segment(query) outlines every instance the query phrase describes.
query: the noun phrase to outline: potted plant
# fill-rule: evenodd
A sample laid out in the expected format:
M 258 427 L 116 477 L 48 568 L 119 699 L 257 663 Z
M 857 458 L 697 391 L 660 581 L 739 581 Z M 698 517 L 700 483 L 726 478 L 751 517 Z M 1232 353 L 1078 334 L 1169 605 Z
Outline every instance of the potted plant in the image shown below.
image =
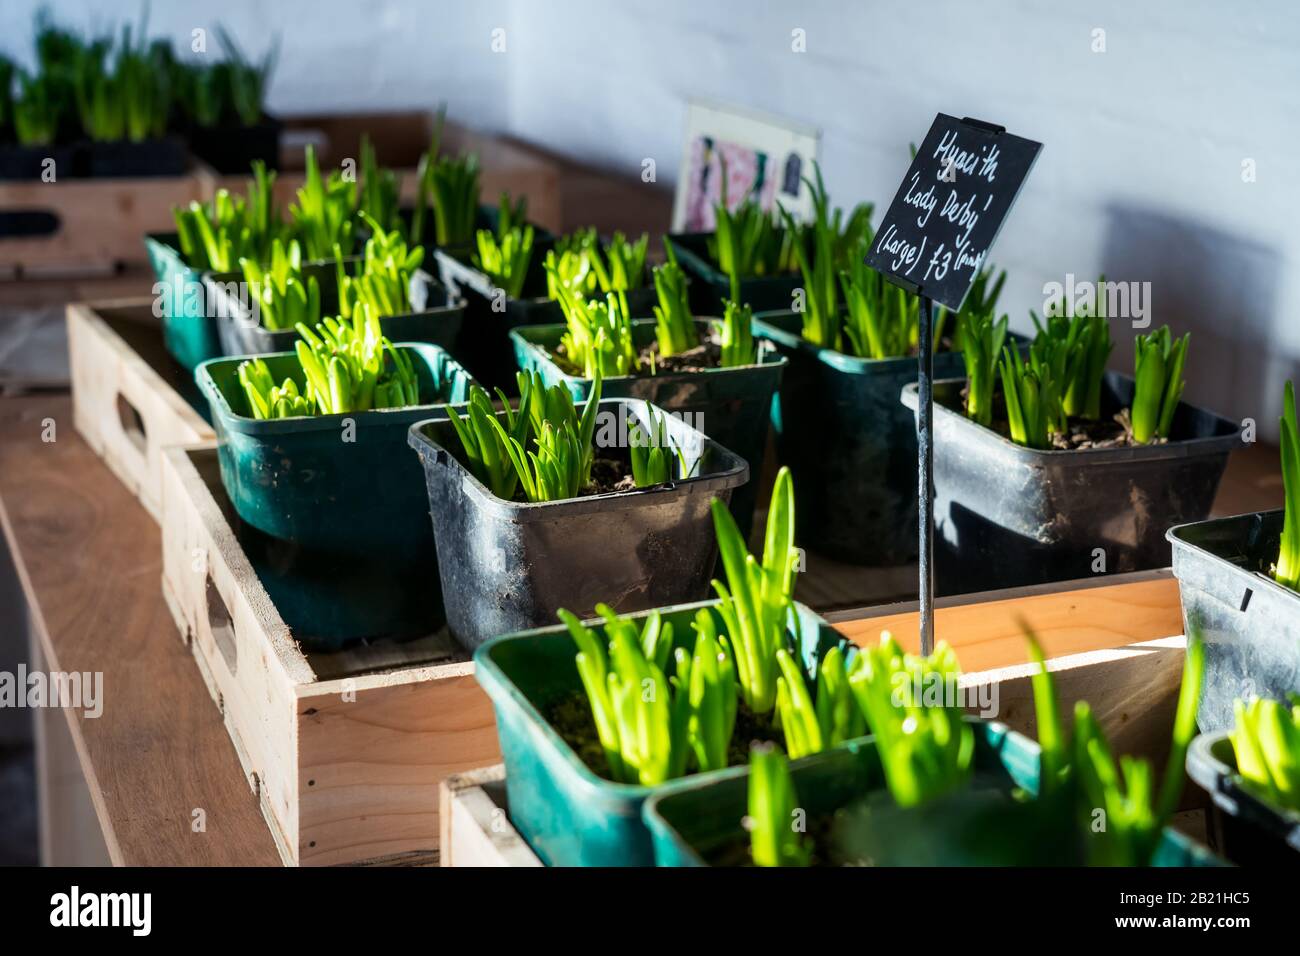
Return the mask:
M 209 307 L 202 278 L 205 273 L 233 271 L 243 257 L 263 263 L 270 254 L 274 241 L 288 236 L 272 200 L 276 174 L 255 163 L 246 198 L 220 189 L 208 203 L 191 202 L 187 209 L 174 208 L 177 232 L 146 235 L 145 243 L 156 278 L 154 292 L 160 303 L 165 341 L 170 354 L 190 372 L 202 362 L 223 355 L 215 310 Z
M 143 22 L 134 38 L 130 26 L 124 26 L 119 44 L 108 37 L 92 40 L 81 48 L 75 67 L 76 104 L 85 140 L 83 146 L 85 174 L 94 177 L 138 177 L 179 175 L 185 171 L 188 159 L 183 141 L 168 134 L 170 99 L 168 75 L 173 56 L 167 43 L 149 43 Z
M 890 707 L 891 687 L 853 686 L 868 708 L 873 735 L 839 748 L 790 761 L 771 744 L 752 748 L 750 766 L 682 780 L 661 789 L 647 800 L 642 812 L 653 835 L 656 863 L 669 866 L 1000 865 L 1218 865 L 1214 856 L 1167 826 L 1182 791 L 1182 764 L 1171 758 L 1158 791 L 1148 762 L 1125 757 L 1119 765 L 1085 702 L 1077 704 L 1074 741 L 1067 743 L 1050 677 L 1038 646 L 1030 640 L 1040 670 L 1032 679 L 1042 746 L 998 723 L 961 717 L 917 694 L 904 709 Z M 1174 727 L 1173 758 L 1181 758 L 1192 735 L 1201 662 L 1199 644 L 1193 641 L 1189 649 Z M 1105 810 L 1106 827 L 1096 827 L 1097 809 Z
M 222 347 L 226 355 L 253 355 L 291 350 L 299 323 L 312 327 L 325 315 L 338 315 L 348 320 L 360 302 L 379 315 L 382 334 L 394 341 L 427 342 L 451 351 L 462 323 L 463 303 L 454 298 L 421 267 L 425 250 L 408 248 L 400 230 L 385 232 L 367 213 L 360 214 L 370 233 L 360 256 L 347 260 L 338 252 L 334 264 L 304 263 L 300 242 L 274 240 L 266 267 L 253 258 L 241 258 L 239 272 L 206 274 L 204 282 L 216 310 Z
M 1294 694 L 1289 705 L 1270 698 L 1234 699 L 1234 727 L 1197 736 L 1186 757 L 1187 774 L 1210 795 L 1212 802 L 1211 832 L 1216 846 L 1230 860 L 1241 865 L 1268 864 L 1294 865 L 1300 852 L 1300 704 Z
M 804 309 L 761 312 L 754 317 L 755 335 L 771 343 L 789 362 L 772 415 L 779 459 L 794 470 L 807 541 L 821 553 L 848 563 L 876 566 L 903 565 L 915 560 L 917 544 L 916 441 L 914 420 L 897 402 L 898 391 L 917 376 L 916 348 L 919 335 L 919 301 L 888 282 L 862 261 L 872 240 L 869 206 L 858 207 L 842 228 L 840 210 L 832 211 L 819 171 L 810 184 L 815 206 L 807 244 L 796 249 L 804 293 Z M 956 323 L 943 312 L 933 332 L 936 376 L 958 375 L 964 365 L 960 350 L 961 329 L 976 315 L 993 318 L 1003 279 L 984 272 Z M 993 324 L 1005 338 L 1005 321 Z
M 279 169 L 279 142 L 283 124 L 265 110 L 266 89 L 278 57 L 279 45 L 278 38 L 258 63 L 250 60 L 226 28 L 218 26 L 217 34 L 226 58 L 216 63 L 197 62 L 177 63 L 171 72 L 173 89 L 184 108 L 181 124 L 194 153 L 223 175 L 243 175 L 257 162 L 272 170 Z
M 424 482 L 418 465 L 404 448 L 407 430 L 414 421 L 445 417 L 445 404 L 466 401 L 472 380 L 440 347 L 422 344 L 394 344 L 382 335 L 378 315 L 363 303 L 355 308 L 351 322 L 328 318 L 313 331 L 300 324 L 295 352 L 250 359 L 214 359 L 200 365 L 197 377 L 210 406 L 218 438 L 222 482 L 236 512 L 254 536 L 275 542 L 279 565 L 288 571 L 266 585 L 297 638 L 312 649 L 332 649 L 359 639 L 429 634 L 442 623 L 438 591 L 428 586 L 430 571 L 437 562 L 428 522 L 412 520 L 425 510 Z
M 568 390 L 521 374 L 519 410 L 495 411 L 485 392 L 473 394 L 464 419 L 453 411 L 449 421 L 421 422 L 411 429 L 410 442 L 424 464 L 435 536 L 441 553 L 458 557 L 440 564 L 448 621 L 453 636 L 471 650 L 493 636 L 552 622 L 560 606 L 588 613 L 602 599 L 625 612 L 703 598 L 716 555 L 708 518 L 709 501 L 715 494 L 723 498 L 749 478 L 746 463 L 684 422 L 642 402 L 601 399 L 598 386 L 579 412 Z M 648 451 L 665 462 L 657 469 L 644 468 Z M 636 480 L 654 471 L 660 480 Z
M 683 267 L 693 280 L 695 307 L 704 314 L 720 314 L 727 300 L 745 304 L 759 312 L 792 308 L 795 291 L 800 285 L 796 249 L 806 241 L 802 228 L 782 216 L 779 207 L 771 211 L 763 210 L 756 199 L 748 196 L 732 209 L 727 198 L 727 175 L 724 163 L 722 170 L 720 202 L 714 206 L 715 233 L 683 233 L 669 236 Z
M 16 180 L 39 179 L 47 172 L 47 161 L 53 161 L 52 173 L 56 176 L 76 176 L 74 149 L 59 142 L 59 121 L 63 110 L 68 104 L 61 97 L 62 88 L 47 76 L 14 69 L 10 61 L 4 60 L 0 65 L 0 133 L 10 132 L 13 136 L 0 139 L 0 179 Z
M 510 332 L 519 368 L 539 372 L 546 384 L 563 384 L 579 402 L 587 398 L 598 370 L 605 397 L 636 398 L 681 415 L 749 463 L 752 477 L 760 474 L 767 442 L 771 403 L 787 361 L 752 336 L 750 308 L 728 301 L 722 319 L 696 318 L 690 311 L 685 274 L 668 242 L 668 260 L 653 270 L 654 318 L 631 318 L 640 314 L 620 289 L 609 288 L 604 301 L 587 297 L 598 290 L 573 286 L 563 257 L 548 256 L 547 275 L 566 324 L 525 325 Z M 751 525 L 757 482 L 752 481 L 734 492 L 730 506 L 745 534 Z
M 584 622 L 566 611 L 559 612 L 564 625 L 502 636 L 483 645 L 475 654 L 476 674 L 496 709 L 513 824 L 543 860 L 553 865 L 649 865 L 653 859 L 651 839 L 640 814 L 645 800 L 677 777 L 708 779 L 746 760 L 750 740 L 782 742 L 797 756 L 845 746 L 865 734 L 870 715 L 861 710 L 853 687 L 868 681 L 886 687 L 905 677 L 956 681 L 956 660 L 945 644 L 925 661 L 905 654 L 888 635 L 871 654 L 858 654 L 834 628 L 791 599 L 798 556 L 794 546 L 794 499 L 787 470 L 776 480 L 761 559 L 750 554 L 724 502 L 714 501 L 712 511 L 726 582 L 713 582 L 719 600 L 622 617 L 602 607 L 600 620 Z
M 1104 369 L 1111 346 L 1108 322 L 1102 313 L 1067 315 L 1058 312 L 1039 325 L 1027 361 L 1004 346 L 1001 357 L 982 347 L 977 361 L 968 362 L 968 379 L 939 380 L 934 384 L 936 568 L 941 595 L 1040 583 L 1167 566 L 1171 556 L 1164 532 L 1174 525 L 1208 515 L 1229 454 L 1239 441 L 1239 426 L 1180 400 L 1188 338 L 1175 339 L 1166 327 L 1138 338 L 1135 379 Z M 916 385 L 903 389 L 903 404 L 917 409 Z M 995 374 L 1001 386 L 1000 396 L 992 397 Z M 961 398 L 968 383 L 975 402 Z
M 1300 442 L 1297 438 L 1294 386 L 1289 382 L 1285 385 L 1281 423 L 1281 454 L 1285 493 L 1285 509 L 1201 521 L 1171 528 L 1166 535 L 1173 550 L 1173 572 L 1178 581 L 1185 621 L 1206 631 L 1208 644 L 1208 680 L 1199 715 L 1200 728 L 1207 733 L 1229 730 L 1234 724 L 1234 702 L 1238 697 L 1255 695 L 1282 700 L 1300 691 L 1300 481 Z

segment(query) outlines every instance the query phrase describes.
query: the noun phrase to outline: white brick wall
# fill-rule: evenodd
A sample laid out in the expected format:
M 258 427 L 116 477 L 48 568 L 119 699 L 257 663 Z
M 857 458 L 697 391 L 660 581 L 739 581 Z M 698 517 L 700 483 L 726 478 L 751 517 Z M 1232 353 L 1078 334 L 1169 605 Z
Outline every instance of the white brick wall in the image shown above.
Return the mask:
M 994 252 L 1011 273 L 1005 301 L 1018 328 L 1028 327 L 1027 309 L 1040 307 L 1042 282 L 1066 274 L 1153 281 L 1155 320 L 1194 331 L 1188 396 L 1235 417 L 1254 416 L 1273 434 L 1282 381 L 1300 365 L 1300 239 L 1291 227 L 1300 220 L 1300 56 L 1300 5 L 1283 0 L 1236 5 L 1214 0 L 1097 0 L 1070 8 L 1054 0 L 832 2 L 828 0 L 658 0 L 479 0 L 475 2 L 230 0 L 219 5 L 175 0 L 153 6 L 153 25 L 181 37 L 219 14 L 253 49 L 259 28 L 282 32 L 284 49 L 271 100 L 281 110 L 428 105 L 447 99 L 452 116 L 636 174 L 644 157 L 656 158 L 662 184 L 675 176 L 687 97 L 695 94 L 798 117 L 823 129 L 823 165 L 832 195 L 844 204 L 863 196 L 886 204 L 906 164 L 908 141 L 919 141 L 936 110 L 985 118 L 1046 143 L 1041 159 Z M 0 46 L 26 36 L 35 0 L 7 0 L 0 9 Z M 53 6 L 64 19 L 117 16 L 131 6 L 62 0 Z M 505 27 L 507 53 L 490 52 L 490 31 Z M 807 53 L 791 53 L 790 30 L 806 30 Z M 1256 160 L 1258 182 L 1242 183 L 1241 161 Z M 1092 53 L 1092 29 L 1105 28 L 1107 52 Z

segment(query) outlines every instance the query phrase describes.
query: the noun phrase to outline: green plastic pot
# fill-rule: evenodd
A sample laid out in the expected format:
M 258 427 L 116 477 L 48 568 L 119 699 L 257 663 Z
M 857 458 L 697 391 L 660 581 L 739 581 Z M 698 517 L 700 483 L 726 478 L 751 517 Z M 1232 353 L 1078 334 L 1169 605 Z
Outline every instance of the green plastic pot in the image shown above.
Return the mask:
M 436 629 L 442 622 L 442 602 L 422 468 L 407 449 L 407 430 L 414 421 L 446 419 L 445 405 L 465 402 L 472 379 L 444 350 L 427 344 L 405 343 L 397 346 L 413 360 L 423 404 L 405 408 L 271 420 L 252 418 L 236 372 L 243 358 L 214 359 L 200 365 L 196 378 L 210 405 L 218 441 L 222 483 L 240 520 L 268 540 L 262 549 L 275 555 L 283 573 L 267 586 L 285 621 L 311 649 L 332 649 L 359 639 L 418 636 Z M 293 353 L 262 356 L 275 380 L 292 377 L 303 386 L 302 371 Z
M 205 274 L 203 281 L 216 315 L 223 354 L 230 356 L 259 355 L 293 351 L 298 335 L 294 329 L 269 330 L 252 318 L 251 311 L 243 297 L 243 272 Z M 452 295 L 426 271 L 416 270 L 408 284 L 412 312 L 381 316 L 381 332 L 392 341 L 423 343 L 439 346 L 450 353 L 460 332 L 464 311 L 464 302 Z M 336 263 L 304 264 L 303 275 L 316 278 L 321 287 L 321 316 L 338 315 L 338 284 Z M 360 259 L 344 259 L 346 269 Z
M 576 647 L 567 629 L 558 625 L 498 637 L 482 645 L 475 654 L 476 676 L 494 704 L 512 823 L 546 864 L 558 866 L 649 866 L 655 861 L 651 835 L 642 818 L 642 805 L 658 788 L 615 783 L 596 775 L 550 725 L 545 715 L 558 703 L 583 690 L 574 661 Z M 844 645 L 846 639 L 809 609 L 796 604 L 805 665 L 818 660 L 831 646 Z M 690 624 L 699 608 L 716 608 L 718 602 L 704 602 L 661 609 L 662 618 L 673 625 L 675 645 L 690 648 L 695 636 Z M 732 772 L 726 770 L 694 775 L 701 781 Z M 638 621 L 651 612 L 630 615 Z M 726 629 L 714 610 L 721 633 Z
M 918 528 L 916 427 L 913 414 L 898 399 L 903 386 L 917 379 L 917 358 L 863 359 L 811 344 L 801 336 L 802 315 L 788 310 L 755 315 L 755 335 L 771 342 L 790 360 L 772 416 L 780 462 L 790 467 L 794 479 L 801 541 L 820 553 L 847 563 L 870 566 L 898 566 L 916 560 Z M 934 357 L 935 379 L 965 374 L 961 353 L 938 352 Z
M 691 298 L 693 311 L 702 314 L 723 314 L 725 301 L 731 298 L 730 277 L 718 268 L 708 251 L 708 241 L 714 233 L 683 233 L 669 236 L 679 263 L 691 279 Z M 770 276 L 744 278 L 740 283 L 740 299 L 756 312 L 791 309 L 795 290 L 803 286 L 802 274 L 796 271 Z
M 773 349 L 763 347 L 756 364 L 732 368 L 718 368 L 701 371 L 615 377 L 602 380 L 602 397 L 643 399 L 664 410 L 684 415 L 692 425 L 750 464 L 751 481 L 734 491 L 730 507 L 743 533 L 747 535 L 752 522 L 757 487 L 767 443 L 771 405 L 788 361 Z M 510 333 L 519 369 L 539 372 L 548 386 L 563 384 L 578 402 L 587 400 L 593 381 L 565 371 L 553 360 L 567 325 L 521 326 Z M 644 347 L 656 339 L 654 319 L 634 320 L 633 335 L 636 347 Z M 701 336 L 709 331 L 708 319 L 695 320 Z
M 181 255 L 177 233 L 149 233 L 145 238 L 146 249 L 157 281 L 154 290 L 155 296 L 161 297 L 164 340 L 168 351 L 191 375 L 199 364 L 223 355 L 216 319 L 204 305 L 206 297 L 202 280 L 204 273 L 187 265 Z
M 874 794 L 888 815 L 879 837 L 882 848 L 890 852 L 883 865 L 941 866 L 1006 864 L 1024 843 L 1034 844 L 1033 836 L 1022 834 L 1020 841 L 1007 841 L 1005 834 L 956 824 L 954 838 L 932 838 L 943 818 L 960 821 L 961 807 L 1018 788 L 1036 795 L 1040 781 L 1040 749 L 1037 743 L 999 723 L 971 720 L 977 733 L 974 771 L 969 786 L 924 808 L 901 811 L 892 807 L 873 737 L 847 743 L 840 748 L 790 762 L 791 778 L 810 830 L 838 810 Z M 644 802 L 643 817 L 652 837 L 657 866 L 695 866 L 725 865 L 743 857 L 750 838 L 741 821 L 747 813 L 750 767 L 740 766 L 697 778 L 686 778 L 666 785 Z M 1152 863 L 1157 866 L 1222 866 L 1213 854 L 1172 829 L 1167 827 Z M 1065 849 L 1054 844 L 1053 854 Z

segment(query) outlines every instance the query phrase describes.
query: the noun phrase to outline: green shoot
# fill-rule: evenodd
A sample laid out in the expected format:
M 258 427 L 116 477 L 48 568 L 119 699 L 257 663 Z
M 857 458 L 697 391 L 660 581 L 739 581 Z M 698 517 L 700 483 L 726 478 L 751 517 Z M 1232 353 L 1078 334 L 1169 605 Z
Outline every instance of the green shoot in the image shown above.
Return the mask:
M 1239 699 L 1234 702 L 1235 726 L 1230 735 L 1235 755 L 1238 772 L 1248 787 L 1262 798 L 1281 810 L 1300 812 L 1300 702 L 1290 707 L 1273 699 L 1256 698 L 1247 703 Z
M 353 254 L 353 217 L 356 204 L 357 182 L 344 180 L 342 170 L 333 170 L 327 181 L 322 177 L 313 146 L 308 144 L 305 155 L 306 172 L 304 185 L 297 191 L 298 203 L 290 206 L 290 213 L 300 237 L 306 257 L 315 261 L 332 258 L 338 248 L 345 256 Z
M 792 480 L 788 467 L 782 467 L 777 476 L 769 506 L 762 563 L 746 550 L 745 541 L 726 505 L 716 498 L 711 503 L 716 535 L 727 584 L 714 579 L 713 586 L 721 600 L 720 610 L 733 646 L 742 698 L 752 713 L 759 716 L 771 713 L 776 706 L 778 667 L 776 651 L 785 645 L 787 622 L 791 615 L 795 572 L 801 557 L 794 545 L 794 506 Z
M 805 300 L 802 316 L 803 337 L 817 346 L 839 350 L 841 338 L 836 282 L 835 244 L 838 237 L 837 225 L 840 211 L 836 210 L 834 222 L 829 211 L 829 199 L 818 167 L 815 184 L 805 178 L 805 182 L 811 191 L 814 205 L 814 218 L 808 229 L 811 234 L 811 251 L 804 242 L 796 243 L 794 251 L 803 277 Z M 799 229 L 792 216 L 781 207 L 781 213 L 789 233 Z
M 720 202 L 714 206 L 715 220 L 715 233 L 708 243 L 709 255 L 730 279 L 730 299 L 741 302 L 740 283 L 745 278 L 793 272 L 796 268 L 795 250 L 802 241 L 802 228 L 781 229 L 778 224 L 779 216 L 763 211 L 757 201 L 750 197 L 738 204 L 734 210 L 728 209 L 726 161 L 721 163 L 721 189 Z
M 654 269 L 654 283 L 659 303 L 654 308 L 656 331 L 660 354 L 665 357 L 675 355 L 697 347 L 699 343 L 696 326 L 690 309 L 685 271 L 678 264 L 671 242 L 665 239 L 666 261 Z
M 575 498 L 590 484 L 594 453 L 593 441 L 601 391 L 601 378 L 596 377 L 581 416 L 577 412 L 570 392 L 560 384 L 546 389 L 539 375 L 534 374 L 525 401 L 521 399 L 520 412 L 528 414 L 535 451 L 528 450 L 524 441 L 507 431 L 495 417 L 489 420 L 512 464 L 526 499 L 531 502 L 554 501 Z M 525 375 L 520 373 L 520 389 L 523 396 Z
M 1148 444 L 1156 438 L 1168 438 L 1170 427 L 1184 387 L 1183 371 L 1190 338 L 1190 332 L 1177 339 L 1173 338 L 1167 325 L 1150 334 L 1136 336 L 1135 388 L 1132 406 L 1131 421 L 1134 440 L 1140 444 Z
M 685 477 L 689 468 L 684 452 L 676 446 L 668 434 L 667 421 L 649 405 L 649 430 L 644 429 L 637 420 L 632 423 L 628 432 L 629 447 L 633 477 L 638 488 L 664 484 L 674 478 L 674 458 L 679 463 L 681 476 Z
M 751 856 L 755 865 L 765 867 L 808 866 L 811 853 L 809 842 L 796 823 L 797 801 L 786 756 L 775 745 L 756 745 L 751 748 L 751 768 L 748 787 L 748 810 L 746 824 L 751 836 Z
M 231 104 L 242 125 L 248 127 L 256 125 L 263 116 L 266 88 L 278 57 L 279 49 L 278 37 L 268 50 L 260 63 L 254 63 L 245 56 L 232 35 L 222 27 L 218 27 L 218 37 L 226 55 L 226 62 L 222 64 L 228 83 L 228 91 Z
M 652 787 L 684 774 L 689 753 L 690 693 L 675 676 L 671 682 L 664 673 L 672 643 L 672 627 L 652 611 L 639 633 L 634 622 L 617 615 L 603 603 L 595 608 L 604 621 L 604 640 L 564 608 L 557 613 L 578 645 L 577 668 L 591 705 L 597 732 L 613 781 Z
M 280 219 L 272 198 L 276 174 L 267 171 L 263 163 L 257 161 L 253 167 L 254 179 L 249 183 L 247 198 L 237 196 L 221 188 L 206 205 L 193 200 L 187 208 L 173 207 L 181 255 L 190 267 L 203 271 L 229 272 L 235 270 L 243 258 L 264 263 L 272 253 L 275 242 L 287 236 L 287 231 Z
M 818 752 L 866 734 L 865 717 L 852 692 L 844 654 L 838 647 L 832 647 L 823 657 L 818 667 L 815 699 L 808 691 L 803 670 L 793 655 L 783 647 L 776 651 L 777 661 L 781 674 L 777 683 L 777 713 L 789 755 L 797 758 Z
M 286 377 L 281 385 L 276 385 L 265 362 L 258 357 L 241 364 L 238 368 L 238 376 L 253 417 L 257 419 L 277 419 L 313 415 L 314 406 L 309 399 L 301 394 L 295 380 Z
M 997 376 L 998 363 L 1007 334 L 1009 317 L 1005 315 L 995 322 L 993 312 L 975 312 L 967 314 L 965 310 L 958 316 L 959 332 L 968 379 L 968 387 L 964 410 L 968 417 L 984 427 L 992 425 L 994 388 Z
M 686 652 L 681 648 L 675 651 L 678 680 L 689 689 L 689 710 L 688 737 L 699 771 L 721 770 L 727 766 L 729 746 L 734 730 L 738 701 L 734 658 L 727 637 L 718 635 L 713 615 L 706 609 L 699 609 L 693 623 L 696 639 L 687 674 Z
M 447 408 L 449 418 L 462 444 L 470 472 L 497 497 L 507 501 L 514 498 L 518 485 L 518 477 L 508 450 L 508 438 L 522 446 L 527 443 L 530 422 L 527 410 L 533 381 L 526 376 L 521 376 L 521 398 L 518 412 L 512 408 L 504 392 L 498 389 L 506 420 L 504 429 L 494 428 L 492 422 L 496 416 L 492 401 L 485 389 L 478 385 L 471 386 L 464 419 L 452 405 Z
M 876 742 L 888 787 L 899 807 L 912 807 L 959 788 L 970 778 L 975 746 L 974 734 L 958 704 L 929 706 L 924 703 L 926 683 L 941 681 L 945 690 L 956 685 L 960 671 L 953 650 L 942 641 L 928 659 L 903 654 L 902 649 L 886 631 L 878 645 L 861 649 L 851 662 L 849 683 Z
M 530 225 L 522 227 L 515 226 L 499 237 L 490 230 L 479 230 L 476 235 L 478 252 L 474 262 L 509 298 L 516 299 L 522 294 L 527 277 L 534 239 L 534 228 Z
M 1028 365 L 1022 360 L 1018 350 L 1004 345 L 1000 370 L 1004 397 L 1006 401 L 1010 438 L 1017 444 L 1036 449 L 1051 448 L 1051 433 L 1059 431 L 1064 418 L 1056 382 L 1039 362 L 1038 356 L 1032 353 Z
M 374 409 L 408 407 L 419 404 L 418 382 L 410 359 L 382 335 L 378 313 L 362 303 L 354 309 L 351 321 L 327 317 L 313 331 L 302 323 L 296 326 L 301 338 L 296 344 L 296 351 L 307 381 L 307 394 L 316 404 L 321 414 L 336 414 Z
M 1073 775 L 1078 779 L 1081 823 L 1089 837 L 1087 846 L 1090 865 L 1147 866 L 1159 843 L 1163 828 L 1176 809 L 1182 790 L 1187 747 L 1196 732 L 1196 714 L 1204 673 L 1204 643 L 1195 635 L 1189 634 L 1182 682 L 1174 720 L 1173 740 L 1161 785 L 1157 791 L 1155 773 L 1149 761 L 1122 755 L 1117 765 L 1105 737 L 1086 702 L 1076 703 Z M 1096 828 L 1097 812 L 1104 813 L 1105 828 Z
M 741 305 L 730 299 L 724 302 L 724 315 L 722 321 L 714 321 L 714 328 L 721 344 L 721 367 L 734 367 L 756 364 L 758 360 L 758 351 L 752 332 L 753 309 L 747 305 Z
M 1300 590 L 1300 431 L 1297 427 L 1296 403 L 1293 383 L 1288 381 L 1284 387 L 1283 411 L 1280 423 L 1281 465 L 1284 483 L 1285 511 L 1283 528 L 1274 576 L 1279 583 L 1293 590 Z
M 396 171 L 383 168 L 379 165 L 374 147 L 368 136 L 363 134 L 361 143 L 360 182 L 358 211 L 362 217 L 372 219 L 371 228 L 373 232 L 393 230 L 399 226 L 399 198 L 400 186 Z
M 838 274 L 845 301 L 844 330 L 850 354 L 865 358 L 882 359 L 908 356 L 915 350 L 919 337 L 920 299 L 887 281 L 880 273 L 865 264 L 863 258 L 867 247 L 863 245 Z M 935 335 L 936 349 L 939 337 Z
M 301 251 L 298 241 L 290 241 L 287 247 L 277 238 L 273 243 L 269 266 L 264 269 L 253 259 L 241 258 L 239 264 L 256 308 L 256 316 L 267 330 L 282 330 L 295 328 L 299 323 L 313 327 L 321 318 L 321 297 L 319 283 L 315 276 L 303 277 Z
M 370 227 L 371 235 L 367 241 L 355 276 L 347 274 L 341 249 L 336 247 L 335 254 L 340 313 L 349 318 L 357 302 L 364 302 L 382 316 L 403 315 L 411 311 L 410 288 L 413 276 L 423 262 L 424 250 L 418 246 L 409 250 L 400 228 L 386 233 L 378 222 L 363 211 L 362 218 Z
M 296 343 L 296 352 L 306 385 L 300 389 L 294 378 L 287 378 L 276 387 L 263 360 L 253 359 L 240 364 L 239 379 L 254 418 L 279 418 L 318 414 L 336 414 L 419 404 L 418 381 L 410 358 L 379 334 L 378 317 L 362 307 L 350 325 L 327 317 L 314 333 L 304 325 L 297 326 L 302 339 Z
M 17 74 L 17 91 L 11 102 L 12 120 L 17 140 L 20 145 L 32 147 L 53 145 L 58 135 L 60 119 L 63 107 L 59 84 L 47 75 L 32 75 L 20 70 Z
M 424 209 L 431 203 L 433 208 L 436 244 L 443 247 L 469 245 L 474 239 L 480 189 L 480 168 L 476 154 L 466 154 L 455 158 L 438 156 L 436 145 L 421 158 L 418 173 L 418 193 L 413 222 L 413 241 L 419 241 L 422 236 Z
M 552 280 L 560 307 L 565 316 L 567 328 L 561 339 L 561 349 L 567 361 L 586 378 L 592 378 L 598 373 L 604 378 L 630 375 L 639 370 L 640 366 L 626 294 L 621 292 L 608 294 L 603 301 L 587 298 L 562 283 L 554 263 L 547 261 L 548 278 Z

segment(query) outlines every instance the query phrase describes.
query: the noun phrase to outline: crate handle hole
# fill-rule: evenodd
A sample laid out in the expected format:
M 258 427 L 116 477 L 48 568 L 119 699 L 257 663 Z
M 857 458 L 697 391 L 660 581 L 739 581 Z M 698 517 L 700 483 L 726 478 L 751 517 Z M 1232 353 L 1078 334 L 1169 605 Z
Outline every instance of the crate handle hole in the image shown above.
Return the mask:
M 217 647 L 232 675 L 237 671 L 237 649 L 233 621 L 226 605 L 220 594 L 210 573 L 206 577 L 206 602 L 209 627 Z
M 59 232 L 62 224 L 59 215 L 54 210 L 18 209 L 16 210 L 0 210 L 0 238 L 25 239 L 49 237 Z
M 120 425 L 123 432 L 131 443 L 142 454 L 146 454 L 147 442 L 147 432 L 143 418 L 137 408 L 123 395 L 119 393 L 116 400 L 116 406 Z

